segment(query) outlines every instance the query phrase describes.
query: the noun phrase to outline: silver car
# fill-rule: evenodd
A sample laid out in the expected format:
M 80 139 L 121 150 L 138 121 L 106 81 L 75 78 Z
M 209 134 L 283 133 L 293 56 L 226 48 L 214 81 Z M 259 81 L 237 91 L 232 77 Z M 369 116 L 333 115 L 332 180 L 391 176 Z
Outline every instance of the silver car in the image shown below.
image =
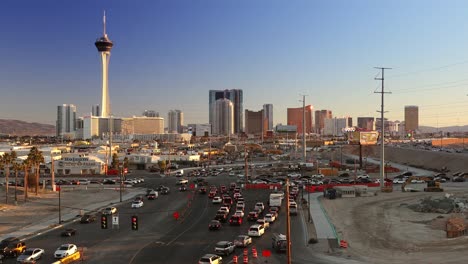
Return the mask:
M 38 248 L 28 248 L 17 258 L 17 262 L 20 263 L 26 262 L 33 261 L 40 259 L 45 252 L 44 249 Z

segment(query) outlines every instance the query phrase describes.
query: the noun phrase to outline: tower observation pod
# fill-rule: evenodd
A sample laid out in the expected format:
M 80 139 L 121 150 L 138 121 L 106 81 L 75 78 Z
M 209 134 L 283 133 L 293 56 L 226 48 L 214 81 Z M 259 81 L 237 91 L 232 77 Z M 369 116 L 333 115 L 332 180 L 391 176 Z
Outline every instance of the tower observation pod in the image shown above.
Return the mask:
M 103 36 L 97 39 L 95 44 L 101 56 L 102 68 L 102 90 L 101 113 L 101 117 L 109 117 L 110 113 L 110 104 L 108 84 L 108 69 L 110 57 L 110 52 L 113 46 L 112 41 L 108 37 L 106 33 L 106 17 L 104 12 L 103 21 Z

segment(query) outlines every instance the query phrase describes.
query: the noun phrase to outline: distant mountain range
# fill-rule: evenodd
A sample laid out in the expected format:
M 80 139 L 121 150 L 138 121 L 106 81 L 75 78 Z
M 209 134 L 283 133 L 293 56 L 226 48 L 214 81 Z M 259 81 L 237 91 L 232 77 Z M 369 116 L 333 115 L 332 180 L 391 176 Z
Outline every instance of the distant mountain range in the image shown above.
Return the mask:
M 466 126 L 456 126 L 442 127 L 436 128 L 438 127 L 423 126 L 419 126 L 419 131 L 423 133 L 436 133 L 442 131 L 445 133 L 448 132 L 452 133 L 455 132 L 468 132 L 468 125 L 464 125 Z
M 31 123 L 23 121 L 18 120 L 0 119 L 0 134 L 3 134 L 15 136 L 53 136 L 57 133 L 54 125 L 35 123 Z
M 4 119 L 0 119 L 0 134 L 4 134 L 18 136 L 53 136 L 57 133 L 54 125 L 45 124 L 37 123 L 31 123 L 23 121 L 17 120 Z M 419 131 L 422 133 L 437 133 L 441 131 L 445 132 L 468 132 L 468 125 L 463 126 L 457 126 L 441 127 L 419 126 Z

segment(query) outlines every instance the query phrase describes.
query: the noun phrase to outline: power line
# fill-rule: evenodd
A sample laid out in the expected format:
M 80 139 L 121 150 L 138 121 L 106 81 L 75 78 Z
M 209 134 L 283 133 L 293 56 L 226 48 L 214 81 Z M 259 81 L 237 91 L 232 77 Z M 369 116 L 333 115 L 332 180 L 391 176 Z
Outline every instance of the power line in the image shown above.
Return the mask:
M 437 67 L 429 68 L 416 71 L 398 74 L 389 76 L 388 78 L 398 78 L 411 75 L 434 71 L 441 70 L 455 66 L 460 65 L 466 64 L 468 63 L 468 59 L 464 61 L 458 62 L 441 66 Z

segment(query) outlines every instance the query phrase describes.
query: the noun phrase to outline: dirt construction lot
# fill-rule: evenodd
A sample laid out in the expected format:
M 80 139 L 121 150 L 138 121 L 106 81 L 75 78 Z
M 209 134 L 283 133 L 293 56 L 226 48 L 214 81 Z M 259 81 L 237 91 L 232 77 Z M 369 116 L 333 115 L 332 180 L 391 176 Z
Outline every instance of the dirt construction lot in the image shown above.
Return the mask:
M 444 230 L 446 221 L 450 215 L 439 213 L 420 213 L 408 208 L 408 205 L 420 203 L 421 199 L 427 197 L 440 198 L 444 197 L 445 193 L 403 192 L 383 193 L 379 192 L 377 196 L 369 197 L 341 198 L 334 200 L 322 199 L 323 205 L 335 227 L 338 235 L 348 242 L 349 246 L 344 252 L 349 258 L 369 263 L 467 263 L 468 249 L 468 235 L 456 238 L 448 239 Z M 446 192 L 467 198 L 468 191 L 461 191 L 457 188 L 452 191 L 449 188 Z
M 9 204 L 5 206 L 5 190 L 2 186 L 0 189 L 0 199 L 3 199 L 0 203 L 0 236 L 4 236 L 8 234 L 38 223 L 50 223 L 51 226 L 57 224 L 59 216 L 58 203 L 58 193 L 46 192 L 40 192 L 37 197 L 32 191 L 29 195 L 28 202 L 24 203 L 24 198 L 22 188 L 19 192 L 18 199 L 18 206 L 13 205 L 14 201 L 14 193 L 10 188 L 9 197 Z M 78 216 L 81 212 L 88 213 L 86 209 L 93 205 L 102 204 L 103 207 L 113 200 L 119 200 L 120 192 L 113 189 L 105 189 L 102 187 L 82 187 L 70 187 L 62 188 L 61 197 L 61 212 L 62 218 L 67 215 Z M 130 192 L 125 191 L 124 195 Z M 131 193 L 137 190 L 132 190 Z

